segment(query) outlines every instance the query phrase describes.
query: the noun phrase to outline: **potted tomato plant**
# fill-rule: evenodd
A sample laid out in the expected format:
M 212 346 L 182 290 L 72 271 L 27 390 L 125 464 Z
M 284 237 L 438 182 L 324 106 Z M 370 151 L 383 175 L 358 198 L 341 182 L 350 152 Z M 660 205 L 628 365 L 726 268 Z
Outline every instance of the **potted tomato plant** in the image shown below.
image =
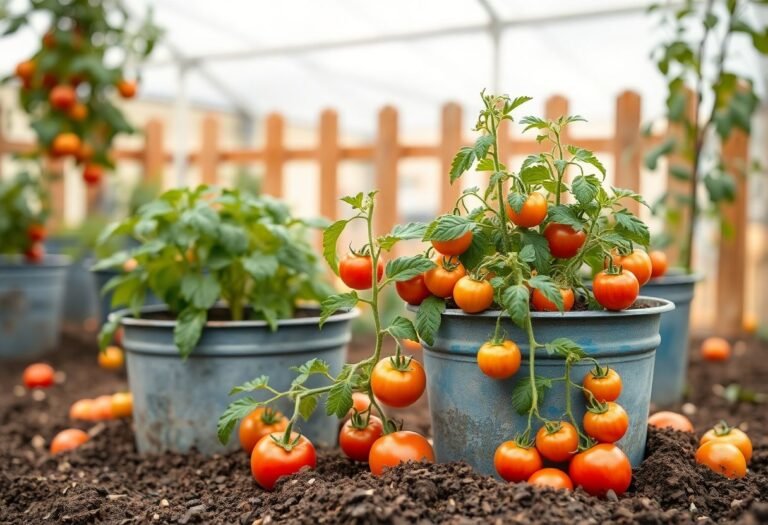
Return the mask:
M 0 290 L 0 357 L 31 357 L 53 348 L 58 340 L 60 325 L 64 280 L 69 263 L 67 257 L 46 255 L 43 242 L 46 236 L 45 224 L 47 213 L 46 198 L 38 178 L 32 176 L 30 172 L 25 171 L 6 181 L 0 180 Z
M 103 240 L 130 234 L 139 246 L 117 252 L 95 264 L 94 270 L 124 267 L 130 259 L 131 267 L 112 278 L 103 289 L 113 294 L 113 303 L 127 305 L 129 309 L 112 314 L 99 335 L 102 348 L 110 342 L 116 329 L 122 324 L 129 382 L 133 396 L 137 446 L 141 452 L 187 451 L 194 447 L 206 454 L 224 450 L 216 437 L 216 420 L 210 416 L 219 413 L 227 406 L 227 386 L 269 373 L 276 387 L 287 388 L 291 383 L 290 368 L 299 366 L 311 357 L 325 360 L 331 372 L 341 370 L 355 310 L 344 311 L 328 319 L 325 331 L 318 330 L 320 311 L 315 304 L 331 292 L 304 233 L 307 227 L 317 227 L 319 222 L 292 218 L 286 205 L 271 198 L 245 195 L 236 190 L 220 190 L 203 186 L 196 189 L 174 189 L 138 209 L 135 215 L 110 226 Z M 335 428 L 320 415 L 309 424 L 306 432 L 320 443 L 335 443 Z M 149 291 L 165 304 L 161 306 L 144 306 L 144 300 Z

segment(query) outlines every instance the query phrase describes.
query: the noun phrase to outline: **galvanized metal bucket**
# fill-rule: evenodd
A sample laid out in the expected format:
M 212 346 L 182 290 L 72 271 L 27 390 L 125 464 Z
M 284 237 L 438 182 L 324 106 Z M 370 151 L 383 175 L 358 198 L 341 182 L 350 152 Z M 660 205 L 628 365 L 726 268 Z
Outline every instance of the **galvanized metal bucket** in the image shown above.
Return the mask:
M 494 380 L 484 375 L 477 366 L 476 355 L 479 348 L 494 332 L 497 314 L 492 311 L 471 316 L 453 308 L 445 312 L 433 345 L 424 345 L 424 359 L 436 458 L 441 462 L 464 460 L 482 474 L 495 474 L 493 459 L 496 446 L 526 429 L 527 417 L 516 414 L 511 404 L 511 393 L 516 382 L 528 375 L 528 343 L 526 334 L 508 319 L 504 320 L 503 327 L 508 337 L 518 344 L 523 356 L 520 370 L 508 380 Z M 629 414 L 630 422 L 628 431 L 618 444 L 628 455 L 634 466 L 642 460 L 645 447 L 655 350 L 659 343 L 659 326 L 661 314 L 675 308 L 670 301 L 641 296 L 637 301 L 641 307 L 622 312 L 588 311 L 562 313 L 532 312 L 534 331 L 538 342 L 543 344 L 560 337 L 567 337 L 580 344 L 590 356 L 613 368 L 622 376 L 624 385 L 619 401 Z M 549 420 L 561 420 L 565 409 L 565 390 L 563 382 L 556 382 L 540 405 L 541 416 Z M 564 373 L 564 363 L 561 357 L 549 356 L 543 349 L 536 352 L 536 374 L 548 378 L 562 377 Z M 585 411 L 584 395 L 572 388 L 575 416 L 579 422 Z M 586 362 L 573 367 L 572 379 L 579 383 L 592 366 Z
M 672 274 L 653 279 L 642 287 L 643 294 L 668 300 L 675 304 L 675 310 L 662 314 L 660 327 L 661 341 L 656 352 L 656 361 L 651 400 L 655 405 L 662 406 L 671 405 L 681 400 L 686 386 L 686 375 L 688 364 L 689 330 L 690 322 L 690 305 L 693 298 L 695 285 L 700 279 L 699 275 Z
M 98 307 L 100 326 L 106 322 L 110 314 L 116 311 L 112 306 L 112 291 L 104 294 L 101 291 L 106 283 L 114 277 L 120 275 L 119 270 L 109 269 L 92 271 L 92 279 L 99 294 Z M 148 306 L 163 305 L 162 301 L 149 291 L 145 298 L 144 304 Z M 90 260 L 88 265 L 93 267 L 94 261 Z
M 65 289 L 63 302 L 62 321 L 65 326 L 73 329 L 82 329 L 95 330 L 98 319 L 98 292 L 95 287 L 95 283 L 90 271 L 90 260 L 81 256 L 72 260 L 65 279 Z M 63 255 L 75 257 L 81 250 L 82 241 L 75 236 L 56 236 L 45 241 L 46 253 Z
M 209 321 L 205 327 L 199 344 L 186 361 L 181 359 L 173 342 L 173 332 L 176 321 L 152 319 L 152 314 L 167 312 L 165 306 L 149 306 L 142 309 L 143 318 L 134 318 L 123 310 L 124 344 L 127 355 L 128 379 L 134 402 L 133 409 L 137 448 L 141 453 L 186 452 L 194 448 L 207 455 L 238 448 L 237 435 L 226 448 L 217 440 L 217 420 L 229 403 L 235 399 L 227 394 L 232 387 L 263 375 L 269 376 L 271 387 L 280 390 L 287 390 L 297 373 L 289 368 L 298 366 L 313 358 L 319 358 L 329 363 L 332 373 L 337 374 L 345 362 L 347 345 L 351 337 L 351 322 L 358 314 L 357 309 L 329 317 L 321 331 L 318 327 L 319 312 L 315 310 L 301 311 L 302 316 L 279 321 L 278 330 L 272 332 L 264 321 Z M 299 430 L 319 446 L 334 446 L 337 440 L 338 424 L 337 418 L 326 416 L 322 405 L 308 421 L 299 423 Z M 293 402 L 287 400 L 276 407 L 287 414 L 292 414 Z M 269 397 L 265 392 L 254 392 L 253 397 L 264 399 Z
M 0 358 L 33 358 L 55 347 L 57 343 L 61 324 L 61 309 L 67 271 L 69 266 L 69 259 L 63 256 L 49 255 L 39 264 L 30 264 L 23 262 L 20 258 L 0 257 Z

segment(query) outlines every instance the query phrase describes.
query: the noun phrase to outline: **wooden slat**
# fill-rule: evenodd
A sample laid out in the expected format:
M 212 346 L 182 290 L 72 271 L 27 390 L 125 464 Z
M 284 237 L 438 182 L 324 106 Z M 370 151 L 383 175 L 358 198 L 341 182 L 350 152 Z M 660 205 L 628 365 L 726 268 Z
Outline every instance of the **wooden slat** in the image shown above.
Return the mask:
M 375 147 L 368 145 L 370 146 L 341 146 L 339 150 L 341 159 L 348 160 L 361 160 L 365 161 L 374 159 Z
M 145 131 L 145 143 L 143 159 L 144 167 L 144 177 L 146 181 L 157 185 L 163 187 L 163 174 L 166 162 L 166 156 L 164 146 L 164 135 L 163 124 L 160 120 L 152 119 L 146 124 Z
M 217 118 L 212 115 L 206 115 L 202 121 L 201 136 L 201 145 L 197 161 L 200 172 L 202 184 L 215 185 L 217 182 L 217 177 L 219 158 L 219 123 Z
M 317 154 L 320 170 L 320 214 L 335 222 L 337 218 L 337 212 L 339 195 L 338 190 L 338 165 L 340 157 L 338 139 L 338 116 L 336 110 L 327 109 L 322 112 L 320 120 L 320 133 Z
M 283 192 L 283 168 L 285 156 L 283 145 L 284 122 L 283 118 L 280 114 L 272 113 L 266 117 L 265 172 L 265 178 L 263 184 L 263 189 L 264 193 L 277 197 L 281 197 Z
M 398 117 L 396 109 L 390 106 L 386 106 L 379 112 L 378 123 L 378 131 L 374 156 L 375 174 L 374 187 L 378 190 L 375 228 L 376 234 L 380 235 L 389 232 L 398 220 L 397 202 L 398 148 Z
M 462 110 L 460 105 L 456 103 L 448 103 L 442 107 L 441 122 L 441 141 L 439 149 L 440 170 L 439 175 L 439 185 L 441 192 L 440 212 L 447 213 L 452 211 L 461 192 L 461 184 L 460 180 L 450 185 L 449 173 L 452 161 L 462 144 Z
M 237 164 L 247 164 L 254 162 L 263 161 L 265 157 L 265 153 L 264 150 L 235 149 L 221 152 L 219 156 L 222 162 L 229 162 Z
M 617 97 L 614 136 L 614 186 L 627 189 L 640 193 L 641 139 L 641 99 L 639 94 L 631 91 L 624 91 Z M 631 212 L 637 215 L 640 209 L 638 202 L 631 199 L 625 199 L 624 203 Z

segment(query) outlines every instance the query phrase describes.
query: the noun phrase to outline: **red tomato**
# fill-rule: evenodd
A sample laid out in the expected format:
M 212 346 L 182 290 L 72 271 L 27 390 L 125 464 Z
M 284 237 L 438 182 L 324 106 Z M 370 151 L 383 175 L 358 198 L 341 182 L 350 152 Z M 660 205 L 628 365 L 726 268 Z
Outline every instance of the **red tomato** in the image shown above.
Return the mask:
M 726 339 L 719 337 L 709 337 L 702 342 L 701 349 L 701 355 L 706 360 L 716 362 L 728 360 L 731 354 L 731 345 Z
M 76 103 L 76 96 L 74 88 L 69 85 L 64 84 L 56 86 L 52 89 L 49 95 L 49 102 L 54 109 L 64 111 L 68 110 Z
M 17 77 L 24 81 L 30 81 L 36 70 L 36 65 L 34 61 L 29 60 L 21 62 L 16 66 L 15 73 Z
M 689 419 L 683 415 L 677 413 L 666 411 L 660 411 L 649 416 L 648 424 L 657 428 L 669 428 L 684 432 L 693 432 L 694 428 Z
M 33 242 L 38 242 L 43 241 L 46 237 L 46 229 L 44 225 L 40 224 L 33 224 L 28 227 L 27 231 L 27 235 L 29 239 Z
M 50 447 L 50 453 L 54 455 L 63 452 L 75 449 L 89 440 L 89 435 L 80 429 L 70 428 L 60 432 L 52 439 Z
M 576 428 L 571 424 L 567 422 L 558 422 L 553 424 L 548 424 L 541 427 L 537 433 L 535 441 L 537 449 L 543 457 L 557 463 L 568 461 L 572 456 L 578 452 L 579 438 Z
M 519 213 L 514 211 L 510 204 L 506 202 L 506 211 L 507 215 L 514 224 L 521 227 L 530 228 L 539 225 L 547 217 L 547 200 L 543 195 L 537 192 L 533 192 L 528 196 Z
M 87 186 L 94 186 L 98 185 L 101 181 L 103 177 L 104 173 L 104 168 L 97 164 L 87 164 L 83 169 L 82 175 L 83 179 Z
M 314 469 L 316 465 L 316 452 L 312 443 L 305 437 L 294 432 L 290 437 L 292 443 L 297 440 L 296 444 L 289 445 L 290 451 L 286 449 L 274 440 L 282 440 L 283 436 L 282 432 L 264 435 L 254 446 L 251 457 L 251 471 L 254 478 L 261 487 L 271 491 L 279 478 L 293 474 L 306 467 Z
M 714 440 L 706 443 L 700 446 L 695 455 L 697 463 L 707 466 L 711 470 L 728 478 L 734 479 L 746 476 L 746 460 L 739 448 L 730 443 Z
M 456 257 L 448 259 L 438 255 L 434 260 L 437 266 L 427 271 L 424 275 L 424 281 L 426 286 L 430 292 L 438 297 L 445 298 L 450 297 L 453 293 L 454 287 L 459 280 L 466 275 L 466 270 Z
M 570 258 L 576 255 L 586 240 L 586 233 L 583 231 L 577 231 L 568 225 L 556 223 L 551 223 L 546 226 L 543 234 L 548 243 L 551 254 L 557 258 Z
M 658 250 L 654 250 L 649 253 L 652 265 L 652 271 L 651 275 L 653 278 L 662 276 L 666 273 L 668 266 L 668 260 L 666 254 L 662 251 Z
M 546 297 L 539 289 L 534 288 L 532 295 L 532 305 L 536 311 L 559 311 L 556 304 L 550 301 Z M 561 288 L 560 293 L 563 300 L 563 311 L 571 311 L 575 301 L 575 296 L 573 290 L 569 288 Z
M 613 262 L 614 266 L 620 267 L 632 273 L 637 279 L 640 286 L 642 286 L 650 280 L 652 273 L 652 261 L 649 255 L 644 250 L 635 249 L 631 254 L 625 255 L 621 255 L 617 254 L 613 255 Z
M 43 242 L 34 242 L 28 246 L 24 253 L 25 259 L 28 263 L 37 263 L 41 262 L 44 258 L 45 254 L 45 248 Z
M 137 87 L 136 82 L 122 79 L 115 84 L 122 98 L 126 99 L 130 99 L 135 96 L 137 91 Z
M 434 463 L 435 459 L 433 448 L 423 436 L 411 431 L 400 431 L 384 435 L 375 441 L 370 451 L 368 460 L 372 474 L 378 476 L 382 474 L 385 468 L 396 466 L 401 463 L 409 461 Z
M 399 281 L 395 283 L 397 292 L 401 299 L 411 305 L 417 306 L 421 304 L 423 300 L 430 296 L 430 292 L 426 286 L 423 273 L 405 281 Z
M 521 353 L 518 346 L 512 340 L 506 340 L 500 343 L 496 343 L 489 341 L 483 344 L 479 350 L 477 356 L 477 360 L 479 368 L 485 375 L 495 379 L 505 379 L 512 376 L 519 370 L 521 359 Z
M 566 473 L 556 468 L 543 468 L 529 477 L 528 484 L 559 489 L 573 490 L 573 483 Z
M 486 310 L 493 304 L 494 294 L 493 288 L 489 282 L 484 280 L 477 280 L 469 276 L 464 276 L 456 282 L 453 291 L 453 298 L 457 305 L 466 313 L 474 314 L 482 312 Z
M 580 486 L 588 493 L 594 496 L 605 496 L 608 490 L 613 490 L 618 497 L 627 490 L 631 482 L 632 476 L 632 468 L 629 460 L 622 450 L 613 444 L 598 444 L 576 455 L 571 461 L 569 468 L 569 475 L 575 486 Z
M 344 284 L 350 288 L 357 290 L 369 290 L 372 286 L 372 257 L 369 255 L 361 255 L 349 254 L 339 262 L 339 274 Z M 384 271 L 384 266 L 383 261 L 379 258 L 377 266 L 377 282 L 381 281 Z
M 611 274 L 604 270 L 598 273 L 593 280 L 593 293 L 598 303 L 608 310 L 617 311 L 623 310 L 630 307 L 639 295 L 639 283 L 637 279 L 631 272 L 624 270 L 617 274 Z
M 737 447 L 743 455 L 747 463 L 751 460 L 753 450 L 753 446 L 751 441 L 747 434 L 737 428 L 733 428 L 724 423 L 720 423 L 708 431 L 703 435 L 700 441 L 700 445 L 713 441 L 729 443 Z
M 622 438 L 628 429 L 629 421 L 628 415 L 621 405 L 613 402 L 606 402 L 596 409 L 590 408 L 585 414 L 583 420 L 583 427 L 585 432 L 599 442 L 604 443 L 613 443 Z
M 534 473 L 542 468 L 542 461 L 539 452 L 534 448 L 525 448 L 520 446 L 514 441 L 506 441 L 497 447 L 494 456 L 494 465 L 496 470 L 500 477 L 510 482 L 518 482 L 528 480 Z
M 339 445 L 342 450 L 351 460 L 364 462 L 368 461 L 370 452 L 373 445 L 383 434 L 383 425 L 381 420 L 377 416 L 370 415 L 366 427 L 360 428 L 355 426 L 354 418 L 347 420 L 341 429 L 339 436 Z M 365 417 L 357 416 L 362 419 L 364 424 Z
M 385 357 L 376 364 L 371 373 L 371 387 L 376 398 L 386 405 L 393 407 L 403 407 L 411 405 L 421 397 L 426 385 L 426 375 L 420 363 L 413 358 L 401 358 L 401 363 L 395 363 L 395 357 Z
M 594 398 L 599 402 L 614 401 L 620 396 L 623 386 L 621 377 L 615 370 L 608 367 L 600 367 L 589 371 L 585 376 L 583 382 L 584 388 L 591 393 Z
M 463 254 L 468 249 L 472 242 L 473 236 L 472 231 L 468 231 L 459 237 L 451 240 L 443 241 L 432 240 L 431 242 L 435 250 L 441 254 L 447 256 L 457 256 Z
M 353 403 L 353 407 L 348 415 L 351 416 L 356 411 L 359 413 L 365 412 L 370 407 L 371 403 L 370 397 L 366 393 L 360 392 L 353 392 L 352 397 Z
M 238 432 L 239 439 L 241 446 L 245 452 L 250 454 L 258 441 L 263 437 L 270 434 L 281 434 L 287 429 L 288 419 L 279 412 L 265 407 L 260 407 L 253 411 L 241 420 Z
M 36 363 L 28 366 L 23 373 L 23 383 L 26 388 L 44 388 L 53 385 L 54 381 L 54 370 L 50 365 L 43 363 Z

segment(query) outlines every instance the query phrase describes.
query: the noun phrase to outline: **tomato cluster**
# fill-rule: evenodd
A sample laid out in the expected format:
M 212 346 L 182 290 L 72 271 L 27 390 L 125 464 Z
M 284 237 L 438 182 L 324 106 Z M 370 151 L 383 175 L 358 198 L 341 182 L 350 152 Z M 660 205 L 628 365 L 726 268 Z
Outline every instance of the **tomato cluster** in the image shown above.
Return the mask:
M 725 422 L 721 422 L 702 436 L 699 447 L 696 452 L 695 457 L 697 462 L 722 475 L 729 478 L 740 478 L 746 476 L 747 465 L 751 459 L 753 450 L 752 442 L 746 433 L 737 428 L 730 427 Z
M 126 418 L 131 416 L 133 412 L 133 398 L 131 392 L 119 392 L 111 395 L 105 395 L 99 396 L 93 399 L 81 399 L 72 404 L 69 411 L 69 417 L 74 420 L 87 421 L 101 421 L 105 420 Z

